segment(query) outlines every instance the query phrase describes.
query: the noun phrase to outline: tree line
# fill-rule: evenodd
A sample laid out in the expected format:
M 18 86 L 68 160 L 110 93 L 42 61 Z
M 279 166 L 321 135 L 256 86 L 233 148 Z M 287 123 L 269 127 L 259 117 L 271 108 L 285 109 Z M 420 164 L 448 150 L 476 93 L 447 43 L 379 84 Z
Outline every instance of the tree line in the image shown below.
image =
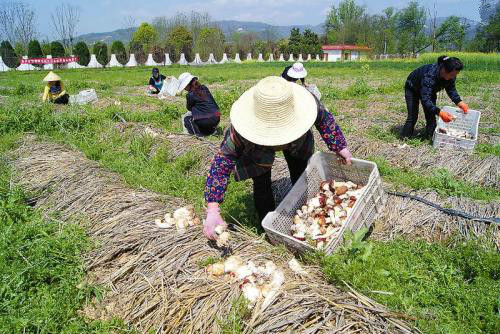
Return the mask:
M 368 14 L 365 7 L 358 4 L 356 0 L 342 0 L 338 6 L 333 5 L 327 15 L 325 22 L 325 29 L 324 42 L 335 44 L 352 44 L 370 46 L 376 54 L 398 54 L 419 53 L 425 51 L 465 51 L 496 52 L 500 51 L 500 1 L 492 7 L 492 0 L 481 0 L 479 10 L 483 18 L 483 23 L 479 26 L 474 39 L 467 41 L 466 36 L 471 26 L 467 20 L 454 16 L 449 16 L 442 22 L 438 22 L 438 14 L 436 8 L 426 8 L 417 1 L 410 1 L 407 6 L 399 10 L 393 7 L 388 7 L 378 14 L 372 15 Z
M 438 14 L 435 8 L 431 10 L 422 6 L 416 1 L 411 1 L 401 10 L 390 7 L 375 15 L 368 14 L 365 7 L 358 4 L 356 0 L 342 0 L 338 6 L 332 5 L 325 19 L 323 34 L 319 35 L 308 29 L 302 32 L 297 28 L 291 29 L 289 37 L 279 39 L 271 27 L 260 33 L 245 31 L 235 31 L 228 35 L 223 32 L 209 14 L 196 12 L 176 14 L 172 17 L 157 17 L 150 22 L 144 22 L 136 29 L 135 19 L 131 17 L 124 18 L 124 26 L 135 30 L 130 41 L 126 44 L 118 40 L 109 45 L 103 42 L 97 42 L 90 46 L 81 41 L 76 42 L 77 28 L 80 19 L 79 8 L 68 3 L 58 4 L 50 16 L 51 27 L 57 40 L 52 42 L 46 40 L 38 41 L 37 18 L 33 8 L 21 0 L 0 2 L 0 53 L 5 63 L 10 67 L 16 67 L 22 54 L 32 58 L 50 55 L 57 57 L 73 54 L 81 58 L 80 63 L 84 65 L 88 64 L 90 53 L 94 53 L 101 64 L 106 65 L 109 61 L 110 54 L 116 54 L 118 61 L 123 64 L 127 63 L 130 54 L 134 53 L 138 63 L 145 63 L 148 53 L 152 53 L 155 61 L 160 63 L 165 60 L 165 53 L 170 54 L 171 60 L 177 61 L 182 53 L 191 61 L 198 52 L 204 61 L 212 52 L 217 59 L 221 59 L 224 52 L 233 57 L 237 53 L 243 56 L 250 52 L 256 57 L 260 52 L 266 60 L 272 54 L 276 59 L 279 55 L 320 54 L 322 44 L 352 44 L 372 47 L 374 54 L 404 54 L 428 51 L 462 50 L 488 52 L 500 51 L 500 0 L 495 5 L 494 0 L 481 0 L 479 11 L 484 22 L 478 27 L 474 40 L 467 41 L 466 36 L 471 25 L 465 20 L 452 15 L 442 22 L 437 22 Z

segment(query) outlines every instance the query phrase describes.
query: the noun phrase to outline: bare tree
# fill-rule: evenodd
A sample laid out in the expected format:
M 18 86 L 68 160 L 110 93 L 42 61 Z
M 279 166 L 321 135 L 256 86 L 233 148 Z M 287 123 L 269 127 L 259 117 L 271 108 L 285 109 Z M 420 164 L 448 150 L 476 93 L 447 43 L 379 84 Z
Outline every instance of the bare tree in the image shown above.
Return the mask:
M 122 21 L 123 28 L 126 29 L 136 28 L 137 26 L 137 19 L 134 17 L 130 15 L 125 17 L 124 17 Z
M 27 4 L 21 1 L 0 2 L 0 27 L 1 35 L 12 44 L 20 43 L 25 49 L 31 40 L 35 39 L 37 35 L 36 24 L 36 15 L 33 9 Z
M 54 12 L 51 15 L 52 26 L 54 31 L 57 36 L 62 42 L 65 47 L 68 48 L 73 46 L 75 36 L 76 32 L 76 28 L 79 22 L 80 16 L 80 8 L 67 3 L 63 3 L 56 7 Z

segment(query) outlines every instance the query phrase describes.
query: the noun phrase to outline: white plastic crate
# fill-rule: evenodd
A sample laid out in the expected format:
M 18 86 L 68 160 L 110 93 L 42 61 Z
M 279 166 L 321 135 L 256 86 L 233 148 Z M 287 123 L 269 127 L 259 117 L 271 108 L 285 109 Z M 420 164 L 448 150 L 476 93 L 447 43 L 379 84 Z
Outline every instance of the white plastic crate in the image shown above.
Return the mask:
M 433 136 L 433 147 L 440 149 L 448 149 L 473 151 L 477 142 L 479 123 L 481 114 L 479 111 L 469 110 L 466 115 L 461 109 L 452 107 L 444 107 L 442 110 L 450 113 L 457 118 L 454 121 L 447 123 L 438 118 L 437 126 Z M 454 137 L 448 134 L 440 133 L 439 131 L 439 127 L 447 129 L 463 130 L 473 134 L 473 139 L 467 139 Z
M 264 219 L 262 224 L 272 244 L 284 244 L 290 249 L 295 252 L 301 253 L 305 251 L 314 249 L 305 242 L 295 239 L 291 234 L 290 228 L 297 210 L 306 204 L 308 200 L 317 195 L 321 182 L 325 180 L 350 181 L 365 186 L 362 194 L 356 202 L 346 222 L 342 227 L 339 237 L 332 239 L 326 246 L 324 250 L 329 255 L 342 243 L 344 231 L 349 230 L 354 232 L 363 227 L 370 227 L 377 214 L 381 212 L 385 204 L 386 198 L 382 187 L 377 165 L 372 162 L 353 158 L 351 167 L 344 165 L 336 155 L 332 153 L 317 152 L 311 158 L 305 171 L 275 211 L 268 213 Z

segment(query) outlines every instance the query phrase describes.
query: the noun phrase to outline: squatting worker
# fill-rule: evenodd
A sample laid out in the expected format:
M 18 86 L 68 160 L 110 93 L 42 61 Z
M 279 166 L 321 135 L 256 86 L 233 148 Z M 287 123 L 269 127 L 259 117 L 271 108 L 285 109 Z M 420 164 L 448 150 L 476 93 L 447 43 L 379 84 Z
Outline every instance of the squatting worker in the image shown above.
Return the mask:
M 63 84 L 60 77 L 56 74 L 54 72 L 50 71 L 47 76 L 42 80 L 48 84 L 45 87 L 43 97 L 43 102 L 48 101 L 57 104 L 68 104 L 69 100 L 69 96 L 66 92 Z
M 281 77 L 290 82 L 296 82 L 300 79 L 301 84 L 319 100 L 321 100 L 321 94 L 316 86 L 312 84 L 307 85 L 305 82 L 305 78 L 307 77 L 308 73 L 301 62 L 296 62 L 291 66 L 287 66 L 282 73 Z
M 310 129 L 314 124 L 330 150 L 336 152 L 347 164 L 351 164 L 352 155 L 347 148 L 346 141 L 332 114 L 309 92 L 300 85 L 289 82 L 279 77 L 273 76 L 262 79 L 258 84 L 247 91 L 233 104 L 230 114 L 231 124 L 225 133 L 225 137 L 218 152 L 213 159 L 206 181 L 205 196 L 207 203 L 207 214 L 204 226 L 204 233 L 210 239 L 216 239 L 214 231 L 217 225 L 225 224 L 220 214 L 219 204 L 223 202 L 230 175 L 234 170 L 236 181 L 253 178 L 254 200 L 260 222 L 268 212 L 275 210 L 275 203 L 271 186 L 271 171 L 276 151 L 283 151 L 290 173 L 292 184 L 296 182 L 305 169 L 314 149 L 313 135 Z
M 415 125 L 417 121 L 420 101 L 423 107 L 426 120 L 426 137 L 431 138 L 436 127 L 436 116 L 439 116 L 445 122 L 449 122 L 454 119 L 450 113 L 442 111 L 436 105 L 437 97 L 437 93 L 443 89 L 445 89 L 448 95 L 453 102 L 466 113 L 468 112 L 468 106 L 461 98 L 456 89 L 455 84 L 456 78 L 464 66 L 460 59 L 453 57 L 441 56 L 435 64 L 424 65 L 411 73 L 407 79 L 405 86 L 405 97 L 407 105 L 408 115 L 407 119 L 402 131 L 402 137 L 407 138 L 413 135 Z
M 179 85 L 178 94 L 185 90 L 187 91 L 186 99 L 187 103 L 186 107 L 188 111 L 183 117 L 182 121 L 185 132 L 197 136 L 206 136 L 215 133 L 220 120 L 220 114 L 219 107 L 212 95 L 210 91 L 206 86 L 199 83 L 198 78 L 186 72 L 181 74 L 179 77 Z
M 151 94 L 159 94 L 163 86 L 166 77 L 160 73 L 158 68 L 153 68 L 152 71 L 152 75 L 149 80 L 148 93 Z

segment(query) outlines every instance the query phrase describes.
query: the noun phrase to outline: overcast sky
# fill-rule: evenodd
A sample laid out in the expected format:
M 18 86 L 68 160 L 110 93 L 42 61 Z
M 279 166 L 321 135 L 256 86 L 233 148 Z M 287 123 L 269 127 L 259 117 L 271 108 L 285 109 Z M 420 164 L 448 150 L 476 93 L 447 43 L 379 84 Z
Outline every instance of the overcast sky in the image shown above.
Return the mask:
M 133 16 L 139 21 L 148 21 L 157 16 L 171 16 L 178 12 L 187 12 L 191 11 L 208 12 L 217 20 L 234 20 L 263 22 L 276 25 L 311 24 L 315 25 L 323 22 L 326 14 L 332 4 L 337 5 L 341 0 L 180 0 L 154 0 L 150 1 L 138 0 L 57 0 L 46 1 L 34 0 L 24 0 L 34 7 L 38 15 L 38 25 L 43 37 L 53 37 L 50 25 L 50 14 L 58 3 L 67 2 L 81 7 L 81 18 L 78 27 L 79 34 L 94 32 L 105 32 L 119 29 L 124 27 L 123 20 L 124 16 Z M 479 0 L 419 0 L 421 4 L 432 9 L 436 2 L 438 16 L 456 15 L 479 21 Z M 358 0 L 358 4 L 364 5 L 369 13 L 374 14 L 389 6 L 404 8 L 410 0 Z

